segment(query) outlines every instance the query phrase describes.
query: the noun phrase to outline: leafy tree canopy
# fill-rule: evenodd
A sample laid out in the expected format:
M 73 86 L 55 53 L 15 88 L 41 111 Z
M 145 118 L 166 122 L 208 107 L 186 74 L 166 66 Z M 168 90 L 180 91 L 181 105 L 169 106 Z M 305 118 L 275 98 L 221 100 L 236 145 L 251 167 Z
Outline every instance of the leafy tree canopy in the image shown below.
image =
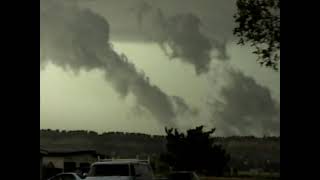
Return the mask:
M 203 131 L 203 126 L 199 126 L 194 129 L 187 130 L 187 134 L 181 133 L 176 129 L 166 129 L 167 137 L 166 135 L 167 145 L 167 153 L 162 158 L 175 170 L 179 170 L 196 171 L 203 174 L 221 176 L 226 168 L 230 159 L 229 156 L 221 145 L 214 143 L 214 138 L 210 136 L 215 132 L 215 128 L 207 132 Z
M 242 45 L 249 44 L 256 49 L 253 53 L 258 54 L 258 61 L 261 65 L 272 68 L 278 70 L 279 65 L 280 61 L 280 0 L 237 0 L 237 13 L 234 15 L 235 21 L 237 25 L 233 32 L 234 35 L 240 38 L 238 44 Z

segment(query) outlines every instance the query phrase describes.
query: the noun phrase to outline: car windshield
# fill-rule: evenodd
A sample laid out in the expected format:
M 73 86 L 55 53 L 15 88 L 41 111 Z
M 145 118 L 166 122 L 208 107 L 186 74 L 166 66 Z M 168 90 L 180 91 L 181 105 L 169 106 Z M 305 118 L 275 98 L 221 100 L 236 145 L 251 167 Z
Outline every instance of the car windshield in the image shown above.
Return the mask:
M 92 167 L 88 175 L 89 176 L 93 177 L 100 176 L 129 176 L 129 165 L 127 164 L 98 164 L 100 165 L 96 165 L 92 166 Z

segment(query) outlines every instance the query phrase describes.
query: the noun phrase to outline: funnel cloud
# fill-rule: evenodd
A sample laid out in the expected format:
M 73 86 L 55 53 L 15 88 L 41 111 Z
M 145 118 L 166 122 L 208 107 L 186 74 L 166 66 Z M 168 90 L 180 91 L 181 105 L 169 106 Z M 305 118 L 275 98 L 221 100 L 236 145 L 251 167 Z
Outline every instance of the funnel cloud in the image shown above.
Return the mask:
M 223 130 L 224 135 L 254 135 L 258 136 L 269 135 L 279 135 L 280 123 L 280 104 L 272 98 L 270 90 L 266 87 L 259 84 L 252 78 L 246 75 L 242 72 L 232 67 L 225 66 L 224 69 L 225 77 L 224 81 L 228 82 L 220 88 L 219 93 L 220 98 L 208 103 L 212 110 L 212 118 L 214 123 L 217 123 L 218 129 Z
M 201 125 L 217 128 L 217 134 L 226 136 L 235 135 L 280 135 L 280 74 L 275 72 L 267 72 L 255 62 L 256 58 L 249 47 L 235 45 L 237 40 L 232 34 L 234 23 L 232 15 L 236 12 L 236 1 L 216 0 L 141 0 L 40 0 L 40 42 L 41 106 L 40 110 L 41 128 L 89 129 L 101 132 L 106 131 L 132 131 L 163 135 L 165 126 L 186 130 Z
M 134 8 L 137 15 L 137 21 L 143 31 L 143 33 L 150 37 L 151 40 L 157 42 L 165 53 L 170 59 L 180 58 L 185 63 L 193 65 L 196 73 L 198 75 L 209 72 L 210 67 L 210 63 L 213 57 L 220 60 L 229 60 L 225 47 L 227 42 L 220 42 L 212 38 L 207 37 L 203 31 L 205 27 L 200 18 L 193 13 L 182 13 L 167 17 L 160 8 L 153 7 L 144 1 L 143 1 Z M 217 51 L 218 55 L 214 57 L 211 54 L 212 51 Z
M 54 0 L 41 0 L 40 15 L 40 27 L 41 31 L 40 38 L 40 67 L 44 67 L 46 63 L 50 62 L 66 70 L 77 72 L 81 70 L 90 71 L 94 69 L 99 69 L 105 73 L 105 78 L 122 97 L 126 97 L 131 92 L 136 99 L 137 105 L 148 110 L 154 117 L 162 123 L 170 125 L 174 125 L 174 120 L 178 114 L 175 106 L 182 106 L 184 109 L 189 106 L 183 101 L 176 102 L 176 98 L 169 96 L 158 87 L 150 83 L 148 79 L 143 73 L 138 71 L 134 64 L 129 62 L 127 57 L 123 54 L 119 55 L 113 50 L 112 45 L 109 41 L 110 26 L 106 19 L 88 9 L 80 8 L 76 1 Z

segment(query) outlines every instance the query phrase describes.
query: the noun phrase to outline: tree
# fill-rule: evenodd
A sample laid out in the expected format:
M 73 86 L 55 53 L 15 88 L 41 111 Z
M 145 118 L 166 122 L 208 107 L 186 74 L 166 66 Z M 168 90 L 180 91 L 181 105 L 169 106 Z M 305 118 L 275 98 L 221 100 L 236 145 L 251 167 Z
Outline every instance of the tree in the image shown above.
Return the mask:
M 227 167 L 230 158 L 222 146 L 214 143 L 214 139 L 210 135 L 214 133 L 215 129 L 205 132 L 203 130 L 203 126 L 200 126 L 193 129 L 188 130 L 186 135 L 180 132 L 176 129 L 166 129 L 167 151 L 162 157 L 165 162 L 166 162 L 175 170 L 197 171 L 199 173 L 209 175 L 222 176 L 224 171 Z
M 256 49 L 253 53 L 258 54 L 258 62 L 262 65 L 278 70 L 278 68 L 280 61 L 280 0 L 237 0 L 237 13 L 234 15 L 235 21 L 237 25 L 234 29 L 233 34 L 240 38 L 238 44 L 242 45 L 249 44 Z

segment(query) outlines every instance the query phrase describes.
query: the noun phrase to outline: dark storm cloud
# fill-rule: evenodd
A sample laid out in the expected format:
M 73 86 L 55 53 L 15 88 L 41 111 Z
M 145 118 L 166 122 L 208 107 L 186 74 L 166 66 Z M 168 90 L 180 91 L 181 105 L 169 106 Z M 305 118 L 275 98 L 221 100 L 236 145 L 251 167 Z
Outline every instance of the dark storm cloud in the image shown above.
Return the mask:
M 280 108 L 279 103 L 275 101 L 272 97 L 269 89 L 258 84 L 254 79 L 235 69 L 229 67 L 224 69 L 228 77 L 225 81 L 229 82 L 221 88 L 219 92 L 222 99 L 209 103 L 213 111 L 213 120 L 225 135 L 260 135 L 258 136 L 267 135 L 279 135 L 280 121 Z
M 130 63 L 125 55 L 119 55 L 113 49 L 109 41 L 109 36 L 110 30 L 109 23 L 101 16 L 88 9 L 83 9 L 78 6 L 77 1 L 53 0 L 41 0 L 40 15 L 40 45 L 40 67 L 43 67 L 48 61 L 67 70 L 72 70 L 76 72 L 80 70 L 84 70 L 89 71 L 95 69 L 103 70 L 106 79 L 120 95 L 124 97 L 130 93 L 134 95 L 138 105 L 148 110 L 158 120 L 166 124 L 174 124 L 173 120 L 177 115 L 178 111 L 175 107 L 177 103 L 175 97 L 171 97 L 164 93 L 161 89 L 156 86 L 151 84 L 146 76 L 142 72 L 138 72 L 134 64 Z M 189 107 L 182 101 L 185 104 L 178 104 L 184 108 Z
M 185 62 L 194 66 L 197 74 L 207 73 L 209 70 L 211 59 L 211 52 L 215 50 L 219 53 L 215 58 L 222 60 L 227 60 L 228 56 L 225 47 L 227 42 L 220 42 L 215 39 L 207 37 L 202 31 L 203 23 L 199 17 L 192 13 L 183 13 L 171 16 L 165 15 L 160 8 L 151 7 L 146 1 L 142 1 L 135 9 L 137 14 L 137 20 L 144 34 L 151 37 L 152 40 L 158 43 L 162 49 L 170 59 L 178 58 Z
M 234 24 L 233 16 L 236 11 L 236 0 L 199 0 L 201 1 L 193 0 L 144 0 L 146 1 L 138 0 L 81 0 L 82 4 L 87 7 L 89 7 L 96 12 L 108 18 L 108 21 L 112 24 L 111 31 L 111 38 L 116 41 L 120 40 L 123 41 L 144 41 L 145 39 L 141 33 L 137 21 L 138 18 L 141 23 L 145 16 L 143 14 L 152 12 L 151 11 L 150 7 L 159 8 L 166 17 L 172 17 L 181 14 L 186 14 L 190 13 L 195 15 L 200 18 L 203 23 L 206 33 L 209 37 L 213 37 L 217 40 L 222 41 L 227 38 L 229 40 L 233 38 L 232 31 Z M 135 10 L 140 9 L 140 11 L 134 11 L 139 13 L 133 13 L 133 9 Z

